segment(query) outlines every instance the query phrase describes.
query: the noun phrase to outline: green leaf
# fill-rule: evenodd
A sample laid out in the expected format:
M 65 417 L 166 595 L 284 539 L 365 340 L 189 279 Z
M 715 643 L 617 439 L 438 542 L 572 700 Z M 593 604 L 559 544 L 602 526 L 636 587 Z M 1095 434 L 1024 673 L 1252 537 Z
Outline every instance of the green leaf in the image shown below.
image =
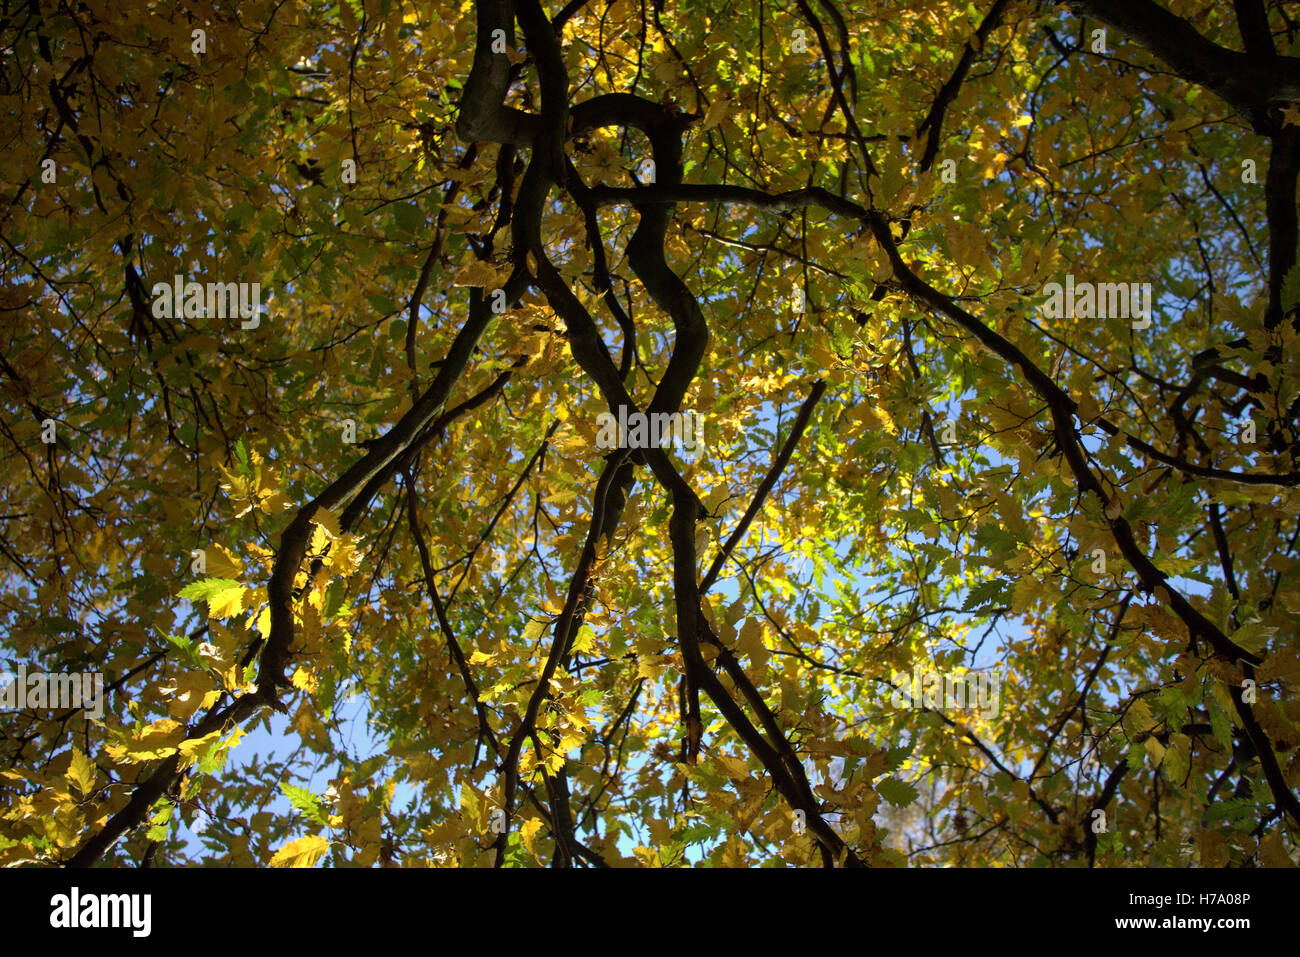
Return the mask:
M 242 437 L 235 443 L 234 450 L 234 457 L 239 469 L 239 472 L 246 477 L 251 477 L 251 466 L 247 447 Z
M 962 612 L 973 612 L 977 610 L 984 610 L 992 607 L 1009 604 L 1010 598 L 1007 588 L 1007 583 L 1001 579 L 993 579 L 978 583 L 971 588 L 962 606 Z
M 915 750 L 915 742 L 907 742 L 897 747 L 886 749 L 885 769 L 891 773 L 897 771 Z
M 1217 743 L 1226 750 L 1231 750 L 1233 745 L 1233 737 L 1229 718 L 1213 699 L 1213 695 L 1206 695 L 1206 708 L 1209 714 L 1212 733 Z
M 875 783 L 875 789 L 878 794 L 897 807 L 904 807 L 916 800 L 919 795 L 918 791 L 914 786 L 895 777 L 889 777 Z
M 169 633 L 165 634 L 159 630 L 155 630 L 171 647 L 171 651 L 175 652 L 175 658 L 191 667 L 201 669 L 205 668 L 206 664 L 197 651 L 196 647 L 188 638 Z
M 1290 268 L 1284 276 L 1281 289 L 1281 304 L 1284 311 L 1289 311 L 1300 303 L 1300 262 Z
M 207 602 L 209 617 L 224 618 L 238 614 L 242 607 L 242 601 L 245 590 L 244 586 L 237 581 L 220 578 L 208 578 L 188 584 L 179 593 L 179 597 L 194 601 L 202 601 Z
M 206 601 L 233 587 L 244 587 L 238 582 L 233 580 L 220 578 L 207 578 L 187 584 L 177 595 L 182 598 L 193 601 Z
M 394 208 L 394 218 L 399 231 L 406 233 L 413 233 L 424 224 L 425 218 L 423 211 L 415 202 L 397 204 Z
M 320 804 L 320 798 L 308 790 L 304 788 L 281 782 L 279 786 L 281 791 L 296 810 L 309 820 L 322 826 L 328 826 L 327 818 Z
M 335 580 L 328 585 L 322 610 L 322 616 L 327 619 L 335 617 L 342 606 L 346 591 L 343 581 Z
M 1247 651 L 1258 654 L 1262 652 L 1267 645 L 1269 640 L 1277 631 L 1276 626 L 1269 626 L 1259 621 L 1252 621 L 1244 625 L 1231 634 L 1230 638 L 1236 644 Z
M 369 295 L 368 300 L 375 310 L 385 316 L 395 314 L 398 310 L 398 305 L 385 295 Z M 405 335 L 405 324 L 403 321 L 402 326 L 402 334 Z M 390 326 L 390 337 L 397 338 L 393 334 Z
M 571 648 L 571 653 L 589 653 L 594 646 L 596 635 L 589 625 L 584 624 L 580 628 L 572 643 Z
M 999 525 L 992 523 L 987 523 L 980 526 L 976 533 L 975 539 L 978 547 L 983 554 L 986 563 L 1000 566 L 1003 560 L 1015 553 L 1019 545 L 1019 540 L 1010 532 Z

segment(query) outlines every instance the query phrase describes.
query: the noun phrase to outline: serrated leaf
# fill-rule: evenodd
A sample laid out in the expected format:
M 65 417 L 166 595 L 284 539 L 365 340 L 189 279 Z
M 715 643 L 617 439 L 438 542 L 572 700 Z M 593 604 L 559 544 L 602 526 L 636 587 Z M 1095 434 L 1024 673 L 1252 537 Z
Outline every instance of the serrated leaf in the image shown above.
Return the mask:
M 179 597 L 192 601 L 206 601 L 211 594 L 222 591 L 231 587 L 242 587 L 239 582 L 233 580 L 218 578 L 207 578 L 188 584 L 177 593 Z
M 1261 653 L 1278 630 L 1275 626 L 1270 626 L 1258 621 L 1250 622 L 1233 632 L 1230 637 L 1235 644 L 1249 652 L 1257 654 Z
M 328 850 L 332 842 L 320 835 L 310 835 L 290 842 L 277 850 L 269 862 L 271 867 L 280 868 L 313 868 Z
M 328 821 L 320 803 L 321 799 L 307 789 L 286 783 L 281 781 L 280 789 L 290 803 L 292 807 L 309 820 L 322 826 L 328 826 Z
M 97 769 L 89 757 L 74 746 L 73 754 L 66 777 L 69 782 L 77 787 L 83 796 L 87 796 L 93 792 L 97 773 Z
M 897 807 L 904 807 L 915 801 L 919 795 L 919 791 L 912 785 L 895 777 L 890 777 L 881 780 L 874 785 L 876 792 Z
M 1288 311 L 1300 303 L 1300 263 L 1291 267 L 1284 276 L 1281 288 L 1281 303 L 1283 311 Z
M 214 543 L 206 551 L 206 568 L 211 578 L 226 580 L 237 580 L 243 571 L 242 561 L 230 551 L 222 546 Z
M 910 742 L 886 750 L 885 755 L 885 767 L 891 773 L 898 770 L 915 751 L 914 742 Z
M 242 610 L 244 594 L 246 590 L 238 581 L 220 578 L 208 578 L 188 585 L 179 592 L 180 597 L 193 601 L 203 601 L 207 604 L 209 618 L 227 618 L 237 614 Z
M 201 758 L 206 756 L 211 747 L 216 744 L 221 734 L 220 729 L 199 738 L 182 741 L 178 746 L 178 750 L 184 759 L 183 764 L 187 765 Z
M 343 582 L 339 580 L 333 580 L 327 587 L 321 615 L 326 619 L 330 619 L 336 616 L 343 604 L 346 594 L 346 590 Z
M 537 835 L 544 825 L 543 820 L 536 818 L 532 818 L 522 823 L 519 827 L 519 833 L 522 840 L 529 853 L 539 864 L 543 863 L 536 846 Z
M 594 630 L 588 625 L 584 624 L 579 630 L 572 643 L 571 650 L 574 653 L 589 653 L 593 648 L 595 643 L 596 637 Z
M 1153 730 L 1156 722 L 1148 704 L 1144 698 L 1136 698 L 1126 712 L 1123 723 L 1131 737 L 1135 737 L 1141 733 Z
M 312 516 L 313 523 L 322 527 L 326 531 L 330 538 L 338 538 L 341 533 L 338 518 L 333 511 L 322 507 L 317 507 Z
M 981 581 L 971 588 L 962 607 L 962 612 L 971 612 L 988 607 L 999 606 L 1007 604 L 1005 590 L 1006 586 L 1004 581 L 1000 579 Z
M 497 271 L 490 263 L 475 259 L 467 263 L 456 275 L 453 280 L 456 285 L 478 287 L 489 289 L 499 288 L 502 284 Z

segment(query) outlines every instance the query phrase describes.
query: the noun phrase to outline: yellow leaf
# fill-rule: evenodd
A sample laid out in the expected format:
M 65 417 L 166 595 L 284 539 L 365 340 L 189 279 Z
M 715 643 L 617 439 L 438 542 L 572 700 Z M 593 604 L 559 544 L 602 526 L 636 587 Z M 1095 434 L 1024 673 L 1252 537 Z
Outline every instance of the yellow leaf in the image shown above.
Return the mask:
M 319 507 L 313 512 L 312 521 L 324 528 L 331 538 L 337 538 L 341 533 L 337 517 L 331 510 Z
M 947 234 L 949 248 L 958 265 L 969 269 L 990 270 L 991 264 L 987 251 L 987 244 L 980 229 L 973 224 L 956 221 L 949 226 Z
M 501 285 L 498 280 L 497 272 L 490 264 L 480 260 L 472 260 L 457 273 L 454 281 L 456 285 L 481 287 L 491 289 L 497 288 Z
M 218 544 L 213 544 L 206 554 L 206 569 L 208 576 L 225 579 L 238 579 L 242 574 L 243 569 L 242 561 L 227 549 Z
M 1289 868 L 1296 866 L 1287 853 L 1279 831 L 1273 830 L 1260 842 L 1259 853 L 1260 859 L 1265 867 L 1274 868 L 1278 867 Z
M 1155 720 L 1146 701 L 1139 697 L 1133 702 L 1128 711 L 1123 722 L 1132 737 L 1154 728 Z
M 581 653 L 585 654 L 591 652 L 595 643 L 595 635 L 590 627 L 584 625 L 579 631 L 571 646 L 571 653 Z
M 292 675 L 291 682 L 294 687 L 313 693 L 317 690 L 318 684 L 318 679 L 314 674 L 303 667 L 298 667 Z
M 196 759 L 199 752 L 216 741 L 221 732 L 219 730 L 210 733 L 200 738 L 186 740 L 179 744 L 178 749 L 185 760 L 184 764 L 192 763 Z
M 662 674 L 665 669 L 664 665 L 652 659 L 643 658 L 638 661 L 638 677 L 654 681 Z
M 270 862 L 270 866 L 278 868 L 312 868 L 329 849 L 331 841 L 319 835 L 311 835 L 290 842 L 277 850 Z
M 181 721 L 188 720 L 198 709 L 212 707 L 221 692 L 214 688 L 211 676 L 208 672 L 186 672 L 167 685 L 161 686 L 158 690 L 168 699 L 168 712 L 171 717 Z
M 746 781 L 753 777 L 753 773 L 746 764 L 743 759 L 723 754 L 716 754 L 713 758 L 731 780 Z
M 898 434 L 898 428 L 892 417 L 887 410 L 878 405 L 874 410 L 884 430 L 890 434 Z
M 1034 578 L 1027 576 L 1019 579 L 1013 589 L 1011 607 L 1014 614 L 1019 615 L 1028 610 L 1042 590 L 1039 582 Z
M 208 600 L 208 612 L 210 618 L 226 618 L 236 616 L 242 609 L 245 590 L 241 585 L 224 589 L 211 595 Z
M 148 761 L 170 756 L 176 752 L 176 746 L 184 739 L 184 724 L 169 718 L 161 718 L 127 738 L 121 743 L 105 745 L 105 752 L 116 761 L 129 762 Z
M 525 821 L 519 828 L 520 836 L 528 851 L 540 865 L 542 862 L 535 844 L 538 833 L 543 826 L 542 820 L 535 818 Z
M 94 764 L 87 755 L 74 747 L 73 755 L 66 778 L 69 782 L 77 787 L 83 796 L 89 795 L 94 789 L 97 770 Z
M 1233 642 L 1244 649 L 1253 653 L 1259 653 L 1263 651 L 1271 638 L 1275 635 L 1278 629 L 1258 621 L 1252 621 L 1233 632 L 1230 637 Z
M 1096 398 L 1092 392 L 1086 391 L 1079 396 L 1077 414 L 1080 421 L 1086 424 L 1090 423 L 1100 416 L 1101 410 Z
M 701 130 L 709 130 L 719 125 L 726 114 L 728 105 L 728 101 L 719 95 L 713 101 L 708 108 L 701 126 Z
M 151 742 L 158 740 L 179 741 L 184 729 L 182 723 L 169 718 L 160 718 L 146 727 L 140 736 L 142 741 Z
M 322 525 L 318 524 L 313 527 L 312 535 L 309 546 L 308 555 L 322 555 L 326 550 L 331 540 L 331 537 L 327 529 Z
M 749 618 L 741 627 L 738 638 L 738 645 L 741 651 L 749 657 L 755 669 L 761 671 L 767 664 L 769 652 L 763 641 L 763 627 L 757 619 Z

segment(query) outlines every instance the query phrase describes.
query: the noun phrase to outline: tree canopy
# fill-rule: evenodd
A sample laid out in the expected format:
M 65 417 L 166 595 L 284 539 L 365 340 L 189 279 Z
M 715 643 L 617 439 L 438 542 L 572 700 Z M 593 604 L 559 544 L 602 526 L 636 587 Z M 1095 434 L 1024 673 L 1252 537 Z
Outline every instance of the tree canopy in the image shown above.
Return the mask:
M 1287 2 L 947 0 L 594 0 L 75 2 L 6 5 L 0 17 L 5 150 L 0 217 L 0 669 L 26 677 L 0 723 L 0 863 L 429 866 L 1291 865 L 1300 835 L 1300 469 L 1296 181 L 1300 170 L 1300 22 Z M 56 700 L 57 675 L 102 674 L 102 702 Z M 358 704 L 369 748 L 339 716 Z

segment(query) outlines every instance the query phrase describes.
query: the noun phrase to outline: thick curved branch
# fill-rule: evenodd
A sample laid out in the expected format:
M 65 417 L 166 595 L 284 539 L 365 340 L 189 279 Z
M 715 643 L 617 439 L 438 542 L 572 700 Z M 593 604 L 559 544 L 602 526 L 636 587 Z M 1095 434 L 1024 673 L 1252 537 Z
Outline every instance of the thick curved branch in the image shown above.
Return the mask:
M 513 47 L 515 39 L 513 4 L 500 0 L 480 0 L 476 4 L 476 41 L 474 61 L 464 89 L 456 124 L 457 135 L 466 142 L 484 141 L 529 145 L 537 135 L 538 117 L 503 104 L 509 83 L 510 62 L 505 53 L 494 53 L 492 49 L 495 40 L 503 37 L 507 47 Z
M 1185 79 L 1211 90 L 1248 118 L 1261 131 L 1272 125 L 1267 113 L 1272 105 L 1286 101 L 1300 102 L 1300 58 L 1289 56 L 1265 58 L 1219 46 L 1202 35 L 1190 23 L 1151 0 L 1071 0 L 1069 6 L 1109 25 L 1133 38 Z

